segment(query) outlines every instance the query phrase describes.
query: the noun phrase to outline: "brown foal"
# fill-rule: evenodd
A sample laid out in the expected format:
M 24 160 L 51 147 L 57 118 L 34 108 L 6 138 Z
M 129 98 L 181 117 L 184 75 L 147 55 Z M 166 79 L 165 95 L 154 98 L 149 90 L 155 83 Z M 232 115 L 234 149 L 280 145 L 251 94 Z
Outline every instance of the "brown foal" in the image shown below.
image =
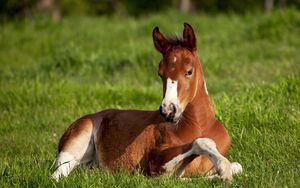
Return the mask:
M 149 176 L 160 175 L 186 177 L 191 175 L 204 174 L 215 170 L 221 179 L 230 181 L 234 173 L 241 172 L 241 165 L 237 163 L 230 163 L 225 157 L 230 147 L 230 138 L 225 128 L 216 118 L 207 91 L 202 68 L 196 50 L 196 38 L 191 25 L 184 23 L 183 38 L 167 39 L 162 35 L 157 26 L 153 31 L 153 39 L 155 47 L 163 56 L 159 64 L 159 74 L 163 83 L 163 99 L 159 110 L 155 111 L 123 110 L 110 109 L 81 117 L 71 125 L 60 139 L 56 161 L 56 169 L 52 176 L 57 181 L 63 176 L 67 176 L 78 164 L 94 164 L 101 168 L 113 171 L 117 169 L 125 169 L 129 171 L 140 169 L 144 174 Z

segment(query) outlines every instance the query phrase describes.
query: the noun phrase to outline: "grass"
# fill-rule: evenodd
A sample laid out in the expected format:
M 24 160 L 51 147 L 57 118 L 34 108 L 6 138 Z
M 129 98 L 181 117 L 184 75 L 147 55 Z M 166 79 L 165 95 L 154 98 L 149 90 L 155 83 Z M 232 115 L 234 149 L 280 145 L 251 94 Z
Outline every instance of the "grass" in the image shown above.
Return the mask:
M 137 19 L 130 18 L 125 20 L 114 17 L 74 17 L 66 18 L 60 23 L 53 23 L 45 18 L 9 22 L 1 25 L 0 38 L 0 187 L 185 187 L 300 187 L 300 167 L 299 163 L 300 145 L 300 54 L 300 11 L 290 9 L 283 12 L 275 12 L 269 15 L 254 13 L 241 16 L 235 15 L 183 15 L 172 11 Z M 197 35 L 198 53 L 202 62 L 209 92 L 214 104 L 217 116 L 225 125 L 232 139 L 232 146 L 228 159 L 242 163 L 245 173 L 235 177 L 231 185 L 223 183 L 217 180 L 209 181 L 197 176 L 191 181 L 182 182 L 175 178 L 146 178 L 137 172 L 133 175 L 125 172 L 110 173 L 100 170 L 90 170 L 81 166 L 68 177 L 57 183 L 50 179 L 51 168 L 59 138 L 70 123 L 80 116 L 108 108 L 137 109 L 157 109 L 161 100 L 162 86 L 157 74 L 157 67 L 161 56 L 154 50 L 151 34 L 153 27 L 158 25 L 163 33 L 168 34 L 181 33 L 184 20 L 193 25 Z

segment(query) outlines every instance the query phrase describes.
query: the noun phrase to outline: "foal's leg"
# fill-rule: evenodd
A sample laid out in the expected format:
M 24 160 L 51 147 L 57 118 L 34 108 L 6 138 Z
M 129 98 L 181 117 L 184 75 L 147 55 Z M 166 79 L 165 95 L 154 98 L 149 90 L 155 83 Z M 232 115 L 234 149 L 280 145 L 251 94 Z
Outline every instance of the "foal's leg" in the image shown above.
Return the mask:
M 87 118 L 88 119 L 80 119 L 73 123 L 68 129 L 62 137 L 59 144 L 58 154 L 55 161 L 55 165 L 56 171 L 52 174 L 52 178 L 57 181 L 64 176 L 68 176 L 73 169 L 80 164 L 89 163 L 93 161 L 95 154 L 94 143 L 92 135 L 93 127 L 91 120 Z
M 212 163 L 213 163 L 216 170 L 222 180 L 228 180 L 228 181 L 232 180 L 232 171 L 231 164 L 225 157 L 220 154 L 216 147 L 216 146 L 215 142 L 211 139 L 207 138 L 198 138 L 193 141 L 191 149 L 184 153 L 177 156 L 170 161 L 166 163 L 163 167 L 166 171 L 167 176 L 168 175 L 177 175 L 181 176 L 184 172 L 185 167 L 189 164 L 189 162 L 193 160 L 196 156 L 200 155 L 204 155 L 208 157 Z
M 240 164 L 237 162 L 231 162 L 230 166 L 231 164 L 231 167 L 232 175 L 237 174 L 242 172 L 242 168 L 241 164 Z M 209 171 L 206 175 L 206 179 L 210 179 L 219 178 L 219 176 L 216 171 L 216 169 L 213 169 Z

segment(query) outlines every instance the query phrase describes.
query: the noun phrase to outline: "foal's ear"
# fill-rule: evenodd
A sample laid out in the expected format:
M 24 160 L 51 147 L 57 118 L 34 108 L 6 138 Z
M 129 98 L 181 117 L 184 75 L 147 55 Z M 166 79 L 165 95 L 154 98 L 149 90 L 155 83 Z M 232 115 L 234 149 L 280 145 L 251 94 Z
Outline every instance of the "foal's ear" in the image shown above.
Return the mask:
M 187 23 L 184 23 L 184 29 L 183 34 L 184 46 L 192 51 L 196 50 L 196 39 L 192 26 Z
M 158 27 L 155 27 L 153 30 L 152 34 L 153 38 L 154 45 L 157 50 L 164 55 L 166 51 L 169 46 L 169 42 L 168 41 L 160 32 Z

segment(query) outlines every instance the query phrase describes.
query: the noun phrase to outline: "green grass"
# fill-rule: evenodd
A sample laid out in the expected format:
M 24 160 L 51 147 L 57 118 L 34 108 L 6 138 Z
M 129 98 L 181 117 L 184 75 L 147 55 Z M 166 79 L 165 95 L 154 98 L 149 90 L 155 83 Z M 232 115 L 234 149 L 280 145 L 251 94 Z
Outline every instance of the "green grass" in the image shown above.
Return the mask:
M 137 19 L 130 18 L 125 20 L 114 17 L 93 18 L 89 17 L 72 17 L 64 19 L 61 23 L 53 23 L 46 18 L 10 22 L 1 25 L 0 36 L 0 187 L 176 187 L 206 187 L 225 186 L 248 187 L 300 187 L 300 181 L 300 68 L 300 12 L 292 9 L 283 12 L 275 12 L 269 16 L 260 13 L 243 15 L 182 15 L 172 11 Z M 147 178 L 138 173 L 133 175 L 122 172 L 111 174 L 98 169 L 93 171 L 81 166 L 58 184 L 50 179 L 51 168 L 59 138 L 70 123 L 80 116 L 108 108 L 137 109 L 157 109 L 161 101 L 162 89 L 161 83 L 157 75 L 157 67 L 161 56 L 154 50 L 151 34 L 153 28 L 158 25 L 164 34 L 181 34 L 184 20 L 193 25 L 197 35 L 198 53 L 202 62 L 209 92 L 214 104 L 217 116 L 225 125 L 232 139 L 232 146 L 228 159 L 242 163 L 245 173 L 234 177 L 232 185 L 225 184 L 217 180 L 209 181 L 197 176 L 191 181 L 182 182 L 173 178 Z

